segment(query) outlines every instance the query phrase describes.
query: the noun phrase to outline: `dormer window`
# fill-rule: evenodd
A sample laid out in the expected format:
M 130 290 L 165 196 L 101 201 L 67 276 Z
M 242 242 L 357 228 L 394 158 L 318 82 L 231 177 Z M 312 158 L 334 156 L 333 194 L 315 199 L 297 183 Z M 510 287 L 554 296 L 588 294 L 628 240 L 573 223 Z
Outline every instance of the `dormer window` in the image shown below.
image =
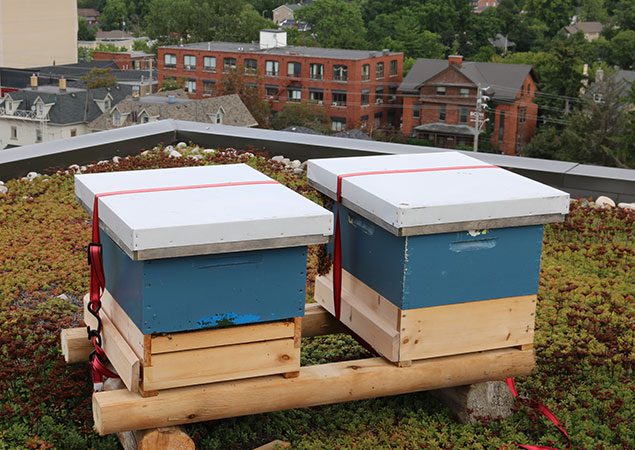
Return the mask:
M 44 106 L 42 102 L 41 101 L 36 103 L 35 108 L 36 116 L 39 118 L 43 118 L 44 116 Z
M 117 126 L 115 127 L 121 126 L 122 115 L 121 114 L 117 109 L 115 109 L 112 114 L 112 118 L 113 126 Z
M 104 101 L 104 107 L 105 111 L 109 111 L 112 107 L 112 101 L 110 97 L 108 96 L 107 96 Z

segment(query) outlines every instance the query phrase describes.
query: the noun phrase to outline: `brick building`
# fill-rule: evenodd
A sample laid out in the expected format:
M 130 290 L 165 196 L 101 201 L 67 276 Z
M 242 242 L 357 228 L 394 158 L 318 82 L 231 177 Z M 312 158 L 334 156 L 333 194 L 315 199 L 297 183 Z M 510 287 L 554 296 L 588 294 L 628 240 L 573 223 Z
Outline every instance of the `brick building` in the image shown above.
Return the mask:
M 94 51 L 92 55 L 93 60 L 100 61 L 113 61 L 119 70 L 148 70 L 156 66 L 154 54 L 147 53 L 140 51 L 117 52 L 107 51 Z
M 185 86 L 192 97 L 199 98 L 216 95 L 218 85 L 229 70 L 238 70 L 245 75 L 247 84 L 251 83 L 258 88 L 263 98 L 269 101 L 274 111 L 280 111 L 287 102 L 311 102 L 324 107 L 331 120 L 332 129 L 337 132 L 351 127 L 371 130 L 389 125 L 398 126 L 401 108 L 397 95 L 397 89 L 402 80 L 403 53 L 385 51 L 368 51 L 286 46 L 286 32 L 278 30 L 262 30 L 260 36 L 260 42 L 255 44 L 220 42 L 206 42 L 175 46 L 160 47 L 158 51 L 158 73 L 160 82 L 167 78 L 185 79 Z
M 487 117 L 492 121 L 486 126 L 491 131 L 490 144 L 494 149 L 506 154 L 516 155 L 521 147 L 530 141 L 534 134 L 537 122 L 538 108 L 533 101 L 536 90 L 536 77 L 530 65 L 469 62 L 464 62 L 461 56 L 450 56 L 448 60 L 418 59 L 399 87 L 399 94 L 403 99 L 402 132 L 406 135 L 428 140 L 435 146 L 451 148 L 472 146 L 475 134 L 476 105 L 479 87 L 489 97 Z M 478 117 L 481 122 L 486 116 L 482 114 Z M 485 130 L 481 127 L 480 134 Z

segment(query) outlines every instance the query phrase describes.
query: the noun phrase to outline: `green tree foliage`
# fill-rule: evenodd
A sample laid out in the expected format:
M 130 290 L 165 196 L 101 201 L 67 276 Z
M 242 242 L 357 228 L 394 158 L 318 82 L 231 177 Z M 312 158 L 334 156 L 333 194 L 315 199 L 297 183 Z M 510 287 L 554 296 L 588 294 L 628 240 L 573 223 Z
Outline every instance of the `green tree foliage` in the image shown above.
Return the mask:
M 526 13 L 528 18 L 533 19 L 543 24 L 547 27 L 547 35 L 554 36 L 557 32 L 570 23 L 572 17 L 575 13 L 575 5 L 573 0 L 525 0 L 523 9 Z
M 608 23 L 608 12 L 604 0 L 582 0 L 580 3 L 579 15 L 579 19 L 583 21 L 598 21 L 604 23 Z
M 610 42 L 610 55 L 609 62 L 626 70 L 631 70 L 635 69 L 635 30 L 624 30 L 615 35 Z
M 317 0 L 311 4 L 297 11 L 296 16 L 301 20 L 308 22 L 312 28 L 312 32 L 321 46 L 329 48 L 362 49 L 367 48 L 369 44 L 365 41 L 366 31 L 361 8 L 358 3 L 344 0 Z
M 257 87 L 258 81 L 251 75 L 248 80 L 244 75 L 243 67 L 237 67 L 236 69 L 231 70 L 224 74 L 218 89 L 218 95 L 238 94 L 245 105 L 252 115 L 256 120 L 261 128 L 269 128 L 270 107 L 269 103 L 262 99 Z
M 104 30 L 119 30 L 123 29 L 124 22 L 128 19 L 128 12 L 125 0 L 107 0 L 104 8 L 99 19 L 101 26 Z
M 154 39 L 158 39 L 161 44 L 218 40 L 223 41 L 248 42 L 258 39 L 258 33 L 260 29 L 274 27 L 269 20 L 263 18 L 254 8 L 243 0 L 233 0 L 229 2 L 218 0 L 152 0 L 149 6 L 149 11 L 145 18 L 145 25 L 148 36 Z
M 172 91 L 180 89 L 183 89 L 185 82 L 186 81 L 182 78 L 177 79 L 179 80 L 172 78 L 164 78 L 161 84 L 160 89 L 163 91 Z
M 78 47 L 78 62 L 83 63 L 92 61 L 93 49 L 91 49 L 83 47 Z
M 118 46 L 114 44 L 110 43 L 100 43 L 95 47 L 94 51 L 111 52 L 127 52 L 128 50 L 126 47 Z
M 116 85 L 117 81 L 116 77 L 112 73 L 110 68 L 99 68 L 95 67 L 90 70 L 86 75 L 82 76 L 81 80 L 88 89 L 92 89 L 108 87 L 112 87 Z
M 279 130 L 294 126 L 303 126 L 326 134 L 330 132 L 329 123 L 330 125 L 330 119 L 324 108 L 308 103 L 293 104 L 289 103 L 284 106 L 282 110 L 276 114 L 272 120 L 272 127 Z
M 630 102 L 623 85 L 619 85 L 609 76 L 606 81 L 594 85 L 595 100 L 591 96 L 585 97 L 579 110 L 568 117 L 568 124 L 561 130 L 551 127 L 546 127 L 539 132 L 522 153 L 529 156 L 619 167 L 635 167 L 635 142 L 632 138 L 635 130 L 635 113 L 628 111 Z
M 94 41 L 96 37 L 96 30 L 88 24 L 86 20 L 80 17 L 78 20 L 78 32 L 77 36 L 78 40 L 83 41 Z
M 148 41 L 144 39 L 134 39 L 132 47 L 134 51 L 142 51 L 147 53 L 151 53 L 153 51 L 152 50 L 148 44 Z

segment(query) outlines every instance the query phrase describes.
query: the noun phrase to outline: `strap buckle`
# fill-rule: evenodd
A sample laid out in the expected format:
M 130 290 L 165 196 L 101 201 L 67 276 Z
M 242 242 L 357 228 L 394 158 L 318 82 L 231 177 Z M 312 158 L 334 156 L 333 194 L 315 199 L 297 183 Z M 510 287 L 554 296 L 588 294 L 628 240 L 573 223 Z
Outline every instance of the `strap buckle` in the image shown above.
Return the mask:
M 87 262 L 90 267 L 92 260 L 91 253 L 92 247 L 98 247 L 100 252 L 103 244 L 99 243 L 92 242 L 88 244 L 87 249 Z

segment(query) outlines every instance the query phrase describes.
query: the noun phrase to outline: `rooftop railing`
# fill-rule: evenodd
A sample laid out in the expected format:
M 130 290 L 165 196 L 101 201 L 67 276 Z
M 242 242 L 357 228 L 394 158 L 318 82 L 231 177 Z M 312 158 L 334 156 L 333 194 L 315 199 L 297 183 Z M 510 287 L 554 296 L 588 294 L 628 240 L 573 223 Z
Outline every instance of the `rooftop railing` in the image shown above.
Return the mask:
M 50 168 L 66 168 L 72 164 L 82 165 L 119 156 L 133 155 L 159 144 L 169 145 L 179 141 L 192 142 L 204 147 L 246 149 L 253 151 L 265 151 L 272 155 L 283 155 L 289 158 L 303 161 L 312 158 L 322 158 L 390 154 L 445 152 L 449 149 L 342 138 L 193 122 L 169 120 L 163 120 L 38 144 L 0 150 L 0 180 L 22 177 L 31 171 L 41 172 Z M 574 197 L 594 197 L 606 195 L 619 202 L 635 202 L 635 170 L 587 165 L 575 163 L 483 153 L 462 152 L 483 161 L 500 166 L 520 174 L 568 192 Z

